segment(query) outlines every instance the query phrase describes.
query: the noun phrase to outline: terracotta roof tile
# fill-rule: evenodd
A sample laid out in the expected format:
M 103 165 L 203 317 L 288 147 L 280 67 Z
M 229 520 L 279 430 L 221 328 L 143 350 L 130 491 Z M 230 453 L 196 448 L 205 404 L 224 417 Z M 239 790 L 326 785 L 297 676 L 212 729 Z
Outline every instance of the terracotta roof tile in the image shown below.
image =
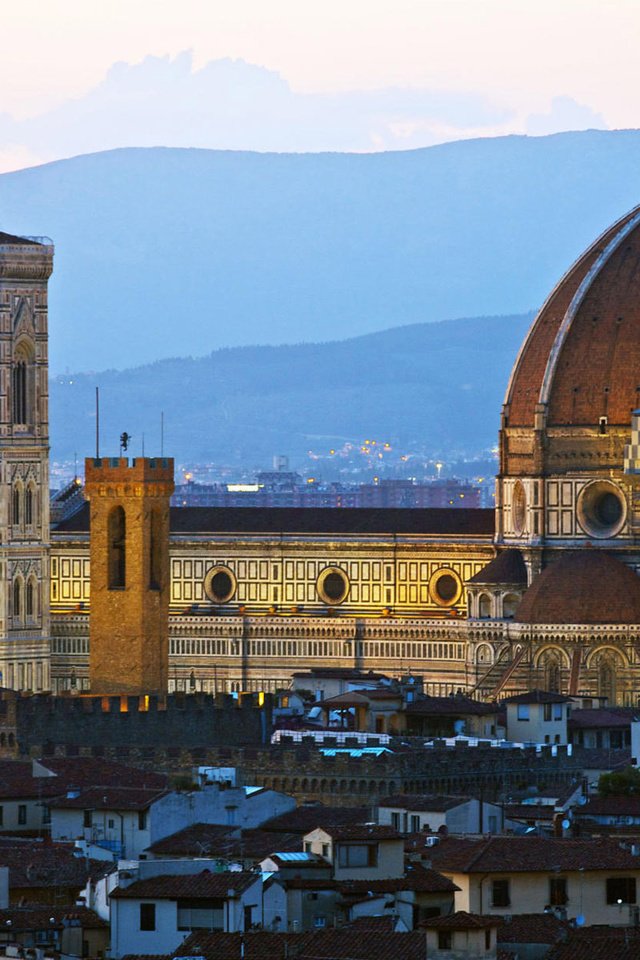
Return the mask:
M 445 873 L 456 872 L 472 873 L 497 872 L 528 872 L 534 869 L 548 871 L 552 865 L 564 870 L 631 870 L 640 872 L 640 856 L 635 856 L 629 849 L 623 849 L 617 841 L 610 839 L 562 839 L 542 837 L 519 837 L 496 836 L 479 840 L 448 837 L 428 851 L 434 868 Z
M 541 914 L 514 914 L 508 921 L 501 917 L 497 938 L 499 944 L 511 943 L 526 944 L 553 944 L 565 938 L 572 926 L 568 921 L 559 919 L 553 913 L 545 913 Z
M 112 862 L 87 860 L 75 854 L 73 845 L 40 841 L 23 841 L 10 838 L 0 838 L 0 866 L 7 866 L 9 870 L 9 883 L 11 891 L 27 888 L 31 889 L 57 887 L 77 888 L 79 890 L 84 887 L 89 877 L 99 877 L 111 872 L 115 868 Z
M 636 708 L 622 708 L 573 709 L 569 721 L 569 729 L 584 729 L 618 727 L 628 728 L 632 720 L 640 717 L 640 711 Z
M 266 821 L 262 825 L 263 830 L 304 835 L 317 827 L 328 828 L 333 828 L 343 824 L 357 824 L 371 821 L 371 808 L 367 806 L 355 807 L 327 806 L 321 804 L 304 805 Z
M 426 939 L 423 932 L 395 933 L 384 932 L 376 928 L 364 929 L 344 928 L 293 934 L 261 931 L 242 934 L 210 933 L 195 933 L 188 937 L 173 956 L 201 956 L 206 960 L 274 960 L 283 960 L 294 957 L 298 960 L 401 960 L 426 960 Z
M 122 786 L 97 786 L 87 788 L 80 791 L 77 796 L 61 797 L 50 802 L 49 807 L 57 809 L 118 810 L 146 810 L 150 805 L 168 794 L 167 789 L 146 789 Z
M 508 704 L 534 704 L 563 703 L 570 702 L 571 698 L 560 694 L 542 690 L 532 690 L 521 694 L 514 695 L 505 699 L 504 702 Z
M 280 852 L 294 851 L 302 849 L 301 835 L 297 833 L 285 833 L 257 828 L 246 829 L 213 824 L 194 824 L 151 845 L 148 850 L 157 856 L 198 857 L 207 856 L 225 859 L 261 860 L 276 850 Z
M 500 552 L 492 561 L 466 582 L 473 584 L 495 584 L 526 585 L 528 581 L 527 569 L 520 550 L 512 548 Z
M 453 930 L 485 929 L 499 926 L 502 918 L 495 916 L 472 914 L 465 911 L 457 911 L 456 913 L 444 916 L 436 917 L 425 920 L 421 925 L 426 928 L 444 929 Z
M 395 840 L 402 839 L 399 833 L 393 826 L 370 823 L 364 824 L 346 824 L 333 827 L 323 828 L 328 835 L 335 841 Z
M 640 624 L 640 577 L 629 567 L 601 549 L 586 547 L 579 550 L 568 551 L 552 562 L 536 577 L 525 593 L 515 612 L 515 621 L 525 623 L 572 624 Z
M 171 532 L 176 534 L 199 532 L 218 533 L 241 532 L 253 533 L 362 534 L 392 534 L 397 533 L 421 535 L 448 534 L 491 537 L 494 530 L 494 511 L 490 509 L 458 508 L 356 508 L 347 510 L 336 508 L 274 508 L 242 507 L 236 508 L 174 507 L 170 513 Z M 89 508 L 86 502 L 79 511 L 57 525 L 53 530 L 73 532 L 89 532 Z
M 633 216 L 636 211 L 631 211 L 619 221 L 607 229 L 573 265 L 553 290 L 534 321 L 516 363 L 506 399 L 509 404 L 509 426 L 533 426 L 536 405 L 539 401 L 542 384 L 550 353 L 566 312 L 578 288 L 592 266 L 608 243 Z M 591 370 L 594 363 L 590 362 L 582 370 L 572 368 L 571 373 L 580 375 L 579 383 Z M 611 281 L 607 284 L 611 292 Z
M 0 910 L 0 929 L 5 930 L 10 925 L 12 933 L 48 929 L 59 929 L 70 924 L 78 925 L 85 929 L 106 929 L 110 925 L 89 908 L 72 904 L 65 906 L 34 904 Z
M 379 804 L 380 808 L 399 808 L 411 811 L 444 812 L 468 802 L 473 798 L 469 796 L 435 795 L 421 794 L 397 794 L 381 798 Z
M 151 899 L 202 898 L 226 898 L 230 890 L 241 892 L 260 880 L 260 874 L 248 871 L 227 871 L 216 873 L 205 870 L 196 874 L 182 875 L 161 875 L 135 881 L 127 887 L 118 887 L 110 894 L 111 898 L 122 899 L 134 899 L 147 898 Z
M 405 710 L 406 714 L 411 714 L 429 716 L 453 716 L 457 717 L 467 715 L 486 715 L 496 713 L 498 707 L 494 704 L 489 704 L 478 701 L 460 694 L 444 697 L 428 696 L 422 697 L 406 705 Z
M 627 927 L 587 927 L 571 931 L 566 942 L 555 944 L 546 956 L 546 960 L 637 960 L 640 955 L 640 929 Z

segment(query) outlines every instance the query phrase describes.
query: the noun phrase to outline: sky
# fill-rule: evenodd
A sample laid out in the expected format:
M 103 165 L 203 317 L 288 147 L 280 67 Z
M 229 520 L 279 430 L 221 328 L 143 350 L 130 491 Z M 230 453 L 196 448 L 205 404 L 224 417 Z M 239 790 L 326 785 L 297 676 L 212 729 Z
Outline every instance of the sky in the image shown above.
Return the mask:
M 471 137 L 513 133 L 537 135 L 572 129 L 640 127 L 640 0 L 228 0 L 40 0 L 35 4 L 2 4 L 3 51 L 0 60 L 0 172 L 79 154 L 122 146 L 179 146 L 286 151 L 406 149 Z

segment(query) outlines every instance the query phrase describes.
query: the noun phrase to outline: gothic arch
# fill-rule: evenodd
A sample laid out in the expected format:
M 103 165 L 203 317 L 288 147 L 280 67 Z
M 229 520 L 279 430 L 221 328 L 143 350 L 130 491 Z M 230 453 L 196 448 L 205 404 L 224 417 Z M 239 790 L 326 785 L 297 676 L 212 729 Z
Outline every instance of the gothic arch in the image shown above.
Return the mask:
M 491 665 L 494 661 L 494 652 L 490 644 L 486 643 L 480 643 L 476 649 L 476 663 L 480 665 Z
M 609 705 L 614 706 L 617 702 L 619 689 L 618 670 L 622 667 L 628 666 L 628 661 L 621 651 L 613 647 L 602 646 L 593 651 L 588 658 L 588 666 L 591 670 L 595 681 L 598 696 L 606 697 Z
M 514 617 L 515 611 L 520 601 L 520 596 L 514 593 L 508 593 L 503 598 L 502 604 L 503 610 L 503 617 L 506 619 L 511 619 Z
M 34 482 L 31 479 L 27 484 L 24 494 L 24 523 L 26 527 L 32 527 L 36 521 L 35 516 L 36 494 L 36 490 Z
M 24 487 L 21 479 L 17 478 L 14 482 L 12 490 L 11 509 L 11 519 L 13 527 L 22 527 L 24 520 Z
M 11 375 L 11 418 L 14 425 L 26 426 L 33 423 L 35 407 L 34 399 L 35 389 L 35 370 L 34 365 L 35 353 L 33 344 L 29 338 L 21 336 L 14 348 Z
M 30 621 L 36 620 L 38 616 L 39 599 L 38 592 L 38 583 L 35 574 L 31 573 L 26 584 L 24 594 L 24 611 L 26 619 Z
M 12 614 L 14 622 L 22 623 L 24 619 L 24 581 L 21 575 L 17 575 L 13 580 L 12 591 Z
M 478 598 L 478 615 L 480 619 L 490 619 L 492 615 L 492 599 L 490 595 L 483 592 Z
M 565 651 L 559 647 L 554 645 L 548 645 L 536 653 L 534 664 L 536 668 L 543 669 L 544 665 L 544 661 L 550 657 L 554 657 L 558 659 L 563 669 L 568 669 L 570 665 L 569 657 Z M 553 638 L 555 639 L 557 643 L 557 638 Z

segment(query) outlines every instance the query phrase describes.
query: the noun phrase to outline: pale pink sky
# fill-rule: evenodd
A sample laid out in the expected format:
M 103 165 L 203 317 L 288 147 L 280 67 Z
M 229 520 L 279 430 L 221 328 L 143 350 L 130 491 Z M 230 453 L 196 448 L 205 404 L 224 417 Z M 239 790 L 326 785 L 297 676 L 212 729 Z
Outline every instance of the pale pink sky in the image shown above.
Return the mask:
M 193 115 L 182 128 L 175 110 L 165 137 L 159 125 L 149 128 L 142 122 L 144 97 L 150 98 L 148 113 L 154 113 L 151 73 L 131 71 L 118 78 L 118 88 L 103 82 L 114 62 L 137 65 L 149 57 L 164 58 L 163 96 L 210 98 L 214 117 L 226 93 L 219 77 L 203 86 L 204 74 L 200 75 L 198 90 L 188 80 L 210 62 L 229 58 L 265 68 L 264 76 L 250 78 L 251 95 L 268 118 L 275 88 L 270 72 L 279 75 L 295 104 L 295 116 L 313 117 L 320 102 L 325 132 L 309 147 L 283 136 L 281 149 L 374 149 L 420 145 L 467 136 L 519 132 L 541 133 L 588 126 L 640 127 L 640 0 L 293 0 L 42 0 L 36 5 L 10 3 L 2 11 L 3 42 L 0 63 L 0 169 L 109 146 L 131 145 L 138 124 L 142 146 L 152 139 L 172 145 L 223 146 L 273 150 L 284 114 L 280 103 L 271 140 L 246 130 L 217 137 L 193 126 Z M 354 91 L 380 92 L 388 88 L 411 88 L 431 94 L 471 98 L 466 115 L 448 118 L 447 108 L 410 105 L 376 106 L 375 96 L 367 99 L 369 132 L 353 142 L 331 130 L 329 104 L 339 104 L 346 128 L 348 110 L 339 96 Z M 53 109 L 65 109 L 71 100 L 86 102 L 84 110 L 101 113 L 102 139 L 56 136 Z M 181 77 L 164 67 L 186 50 L 193 54 Z M 117 122 L 118 109 L 129 117 L 126 134 Z M 473 98 L 483 101 L 488 110 L 474 113 Z M 243 71 L 224 81 L 243 86 Z M 316 94 L 332 94 L 337 100 L 314 100 Z

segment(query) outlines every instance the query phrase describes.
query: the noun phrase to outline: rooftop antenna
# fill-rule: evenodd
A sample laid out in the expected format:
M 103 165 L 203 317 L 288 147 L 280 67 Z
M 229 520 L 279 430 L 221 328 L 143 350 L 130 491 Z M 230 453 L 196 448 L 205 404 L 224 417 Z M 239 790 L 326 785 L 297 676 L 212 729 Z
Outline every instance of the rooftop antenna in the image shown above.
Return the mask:
M 164 455 L 164 413 L 165 412 L 161 411 L 161 451 L 160 449 L 161 459 Z
M 99 387 L 96 386 L 95 391 L 96 419 L 96 459 L 100 459 L 100 453 L 99 442 L 100 438 L 99 415 Z
M 142 458 L 144 458 L 145 454 L 145 435 L 143 431 L 142 436 Z
M 74 480 L 77 480 L 78 476 L 77 465 L 77 451 L 74 451 Z

